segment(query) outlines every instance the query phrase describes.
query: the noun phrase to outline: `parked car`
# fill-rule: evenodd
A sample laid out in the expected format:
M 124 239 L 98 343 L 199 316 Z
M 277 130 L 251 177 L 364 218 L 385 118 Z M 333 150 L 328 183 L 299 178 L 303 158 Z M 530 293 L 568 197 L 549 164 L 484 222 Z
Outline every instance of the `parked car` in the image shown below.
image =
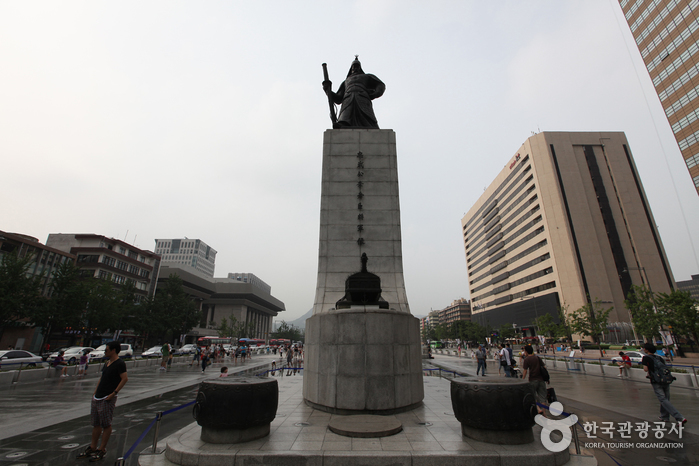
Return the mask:
M 37 366 L 43 366 L 42 358 L 30 352 L 22 350 L 4 350 L 0 352 L 0 366 L 7 370 L 11 370 L 18 369 L 22 366 L 36 367 Z
M 124 358 L 133 358 L 133 352 L 132 345 L 128 344 L 121 343 L 121 349 L 120 347 L 119 357 L 123 359 Z M 105 354 L 106 344 L 100 346 L 96 349 L 90 354 L 91 359 L 106 359 Z
M 632 363 L 636 364 L 640 364 L 642 360 L 643 355 L 639 352 L 635 351 L 625 351 L 624 353 L 630 358 Z M 616 356 L 612 358 L 612 362 L 616 363 L 622 361 L 622 357 L 620 356 Z
M 162 357 L 162 353 L 161 351 L 162 345 L 158 345 L 148 349 L 144 351 L 141 355 L 142 358 L 160 358 Z
M 58 350 L 60 351 L 64 351 L 63 357 L 65 361 L 69 364 L 76 364 L 79 360 L 85 350 L 90 355 L 95 349 L 91 347 L 87 347 L 73 346 L 75 347 L 70 347 L 64 350 Z M 53 353 L 47 358 L 47 362 L 51 363 L 57 358 L 59 351 Z
M 181 355 L 194 354 L 196 351 L 197 345 L 195 344 L 187 344 L 174 351 L 175 356 L 176 355 Z

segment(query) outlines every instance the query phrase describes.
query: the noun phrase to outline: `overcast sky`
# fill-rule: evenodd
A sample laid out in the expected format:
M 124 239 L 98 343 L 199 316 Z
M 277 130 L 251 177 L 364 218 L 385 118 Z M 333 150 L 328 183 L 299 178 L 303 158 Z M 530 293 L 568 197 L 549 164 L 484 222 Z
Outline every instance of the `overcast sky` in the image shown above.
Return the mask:
M 33 235 L 44 243 L 49 233 L 94 233 L 121 239 L 152 251 L 155 238 L 197 237 L 217 250 L 216 277 L 232 272 L 251 272 L 267 282 L 288 311 L 278 317 L 292 321 L 312 308 L 316 285 L 323 131 L 330 127 L 327 99 L 321 88 L 323 62 L 327 62 L 334 90 L 345 76 L 356 53 L 366 72 L 378 75 L 388 89 L 373 105 L 381 128 L 395 130 L 397 138 L 405 279 L 412 314 L 421 315 L 469 295 L 460 220 L 532 131 L 625 131 L 677 281 L 699 272 L 696 249 L 699 240 L 699 198 L 617 2 L 613 0 L 483 1 L 295 1 L 260 2 L 206 1 L 32 2 L 3 0 L 0 7 L 0 230 Z

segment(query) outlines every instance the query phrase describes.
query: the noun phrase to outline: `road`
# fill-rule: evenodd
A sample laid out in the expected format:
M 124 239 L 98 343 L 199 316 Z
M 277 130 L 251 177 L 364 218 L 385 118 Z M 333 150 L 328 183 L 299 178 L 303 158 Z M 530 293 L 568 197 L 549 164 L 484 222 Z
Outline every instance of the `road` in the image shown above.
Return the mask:
M 48 379 L 41 383 L 17 384 L 11 388 L 0 390 L 0 466 L 49 466 L 76 465 L 75 455 L 90 442 L 91 427 L 89 418 L 90 398 L 98 381 L 96 377 L 85 379 L 71 377 L 66 379 Z M 114 464 L 117 458 L 124 455 L 153 420 L 158 411 L 165 411 L 187 404 L 195 399 L 199 383 L 206 378 L 217 377 L 223 364 L 228 366 L 231 374 L 242 371 L 259 372 L 273 360 L 273 356 L 256 356 L 244 364 L 233 365 L 229 362 L 212 364 L 203 374 L 200 367 L 183 364 L 173 365 L 168 372 L 158 371 L 156 366 L 129 371 L 129 381 L 120 395 L 114 415 L 113 432 L 103 464 Z M 162 439 L 194 421 L 191 406 L 164 416 L 161 423 L 159 438 Z M 139 452 L 152 448 L 153 429 L 129 458 L 127 465 L 136 466 Z

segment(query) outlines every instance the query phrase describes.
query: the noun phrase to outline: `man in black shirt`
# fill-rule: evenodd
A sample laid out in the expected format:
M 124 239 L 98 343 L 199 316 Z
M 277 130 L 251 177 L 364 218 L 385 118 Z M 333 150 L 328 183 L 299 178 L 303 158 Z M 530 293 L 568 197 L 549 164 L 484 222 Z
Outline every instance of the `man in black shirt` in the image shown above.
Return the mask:
M 655 358 L 662 360 L 660 356 L 655 355 L 656 351 L 656 347 L 651 343 L 644 343 L 643 350 L 646 354 L 642 359 L 641 363 L 645 372 L 647 373 L 656 396 L 660 402 L 660 419 L 665 422 L 669 421 L 670 416 L 676 419 L 680 424 L 684 425 L 687 421 L 670 402 L 670 388 L 669 384 L 664 384 L 656 382 L 652 376 L 655 368 Z
M 109 359 L 103 368 L 102 375 L 94 392 L 91 404 L 91 420 L 93 428 L 91 444 L 87 447 L 83 453 L 79 454 L 77 458 L 90 458 L 90 462 L 100 461 L 105 456 L 107 444 L 112 431 L 111 425 L 117 396 L 128 380 L 125 362 L 117 357 L 121 347 L 120 342 L 112 341 L 107 344 L 104 355 Z M 97 447 L 101 435 L 101 445 Z

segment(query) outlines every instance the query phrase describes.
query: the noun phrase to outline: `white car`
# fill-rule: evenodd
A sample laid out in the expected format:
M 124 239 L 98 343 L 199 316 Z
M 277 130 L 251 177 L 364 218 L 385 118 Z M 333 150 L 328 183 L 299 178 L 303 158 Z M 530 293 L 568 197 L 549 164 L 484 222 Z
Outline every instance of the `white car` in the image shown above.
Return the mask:
M 162 345 L 158 345 L 150 348 L 144 351 L 141 355 L 142 358 L 154 358 L 152 357 L 160 358 L 162 357 L 162 353 L 161 351 Z
M 175 356 L 176 355 L 181 355 L 194 354 L 196 351 L 197 345 L 195 344 L 187 344 L 174 351 Z
M 5 370 L 11 370 L 20 369 L 20 367 L 31 367 L 44 366 L 43 363 L 42 358 L 30 352 L 22 350 L 4 350 L 0 352 L 0 366 Z
M 88 353 L 92 358 L 91 354 L 95 349 L 91 347 L 85 347 L 73 346 L 75 347 L 70 347 L 64 350 L 64 354 L 63 355 L 64 361 L 70 365 L 73 365 L 78 363 L 83 353 Z M 54 352 L 48 357 L 47 362 L 51 363 L 55 360 L 58 355 L 58 352 Z
M 636 364 L 640 364 L 644 355 L 639 352 L 635 351 L 625 351 L 624 354 L 628 356 L 631 360 L 632 363 Z M 621 356 L 616 356 L 612 358 L 612 362 L 617 363 L 617 362 L 621 362 L 623 360 Z
M 119 354 L 118 354 L 120 358 L 133 358 L 133 352 L 132 345 L 122 343 Z M 106 344 L 100 346 L 96 349 L 90 353 L 90 359 L 104 359 L 105 357 Z

